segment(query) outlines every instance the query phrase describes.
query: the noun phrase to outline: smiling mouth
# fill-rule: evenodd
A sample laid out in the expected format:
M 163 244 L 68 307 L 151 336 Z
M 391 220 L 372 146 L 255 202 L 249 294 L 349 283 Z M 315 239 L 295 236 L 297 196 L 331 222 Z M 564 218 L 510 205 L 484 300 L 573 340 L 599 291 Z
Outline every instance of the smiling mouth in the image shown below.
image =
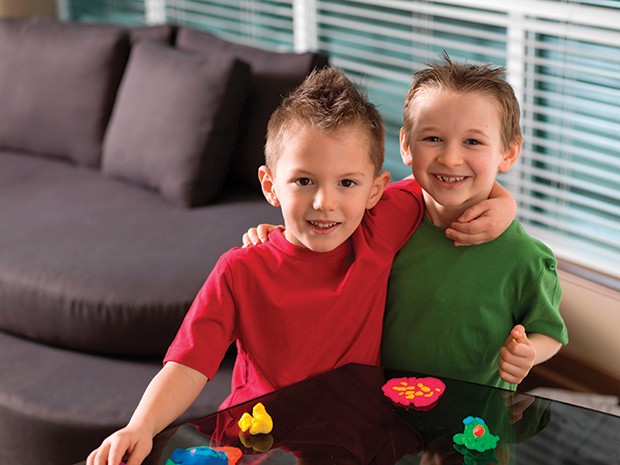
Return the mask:
M 341 223 L 335 222 L 318 222 L 316 221 L 308 220 L 308 222 L 311 226 L 320 230 L 328 230 L 340 224 Z
M 459 182 L 464 180 L 465 178 L 464 176 L 454 177 L 443 176 L 439 175 L 435 175 L 436 179 L 446 183 L 454 183 Z

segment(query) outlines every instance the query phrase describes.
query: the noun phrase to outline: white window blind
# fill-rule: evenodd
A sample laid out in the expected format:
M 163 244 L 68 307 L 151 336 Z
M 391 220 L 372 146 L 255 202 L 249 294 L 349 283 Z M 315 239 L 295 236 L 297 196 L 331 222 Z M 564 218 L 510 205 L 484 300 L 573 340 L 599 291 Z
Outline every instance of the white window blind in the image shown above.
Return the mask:
M 319 48 L 328 52 L 332 63 L 365 80 L 370 87 L 372 100 L 381 106 L 389 129 L 387 154 L 398 155 L 397 132 L 400 127 L 403 100 L 411 73 L 422 68 L 444 50 L 455 59 L 472 63 L 492 62 L 507 67 L 507 76 L 521 100 L 523 114 L 524 147 L 519 164 L 501 179 L 519 200 L 519 218 L 529 232 L 550 244 L 560 258 L 620 278 L 620 154 L 618 147 L 620 123 L 620 12 L 616 9 L 587 6 L 573 2 L 541 1 L 501 2 L 487 0 L 450 2 L 408 1 L 330 1 L 317 1 Z M 397 174 L 403 173 L 398 157 L 388 160 L 387 167 Z
M 205 29 L 230 40 L 276 50 L 297 50 L 318 49 L 329 54 L 332 65 L 342 68 L 355 81 L 368 88 L 371 100 L 379 107 L 387 124 L 386 167 L 397 177 L 407 175 L 407 170 L 401 163 L 398 148 L 398 131 L 401 125 L 403 100 L 412 74 L 436 59 L 444 49 L 453 59 L 475 63 L 490 62 L 507 67 L 507 78 L 514 87 L 521 102 L 524 145 L 519 163 L 500 179 L 514 194 L 519 204 L 519 218 L 529 232 L 549 244 L 561 260 L 601 273 L 597 278 L 620 289 L 620 7 L 619 2 L 607 0 L 523 0 L 516 2 L 489 0 L 434 1 L 424 0 L 246 0 L 210 1 L 206 0 L 82 1 L 69 2 L 82 12 L 71 17 L 92 16 L 96 5 L 104 21 L 118 14 L 129 15 L 133 5 L 142 4 L 145 22 L 166 21 Z
M 145 4 L 151 0 L 57 0 L 57 9 L 63 19 L 97 22 L 107 22 L 125 24 L 143 24 L 145 21 Z
M 226 39 L 251 45 L 255 45 L 274 50 L 288 51 L 294 49 L 293 6 L 291 1 L 281 1 L 265 0 L 261 1 L 231 0 L 224 2 L 216 0 L 171 0 L 165 2 L 165 8 L 168 21 L 178 24 L 196 27 L 207 30 Z

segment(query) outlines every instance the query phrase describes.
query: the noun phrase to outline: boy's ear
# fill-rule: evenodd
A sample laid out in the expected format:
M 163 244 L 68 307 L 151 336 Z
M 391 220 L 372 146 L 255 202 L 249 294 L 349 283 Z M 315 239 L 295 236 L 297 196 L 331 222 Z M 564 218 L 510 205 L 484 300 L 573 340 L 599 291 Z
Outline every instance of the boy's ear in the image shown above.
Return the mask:
M 262 191 L 265 197 L 270 204 L 275 207 L 279 207 L 280 203 L 277 197 L 275 186 L 275 181 L 272 172 L 267 166 L 263 165 L 259 167 L 258 172 L 259 182 L 260 182 Z
M 400 151 L 402 160 L 405 166 L 412 166 L 412 157 L 409 144 L 406 139 L 405 129 L 401 127 L 400 132 L 399 138 L 400 144 Z
M 511 145 L 504 153 L 502 160 L 499 165 L 498 170 L 503 173 L 508 171 L 515 163 L 518 159 L 521 150 L 522 144 L 522 138 L 518 141 Z
M 374 207 L 377 203 L 381 197 L 385 189 L 389 184 L 391 180 L 391 175 L 389 171 L 384 171 L 375 177 L 371 191 L 367 202 L 366 209 L 370 209 Z

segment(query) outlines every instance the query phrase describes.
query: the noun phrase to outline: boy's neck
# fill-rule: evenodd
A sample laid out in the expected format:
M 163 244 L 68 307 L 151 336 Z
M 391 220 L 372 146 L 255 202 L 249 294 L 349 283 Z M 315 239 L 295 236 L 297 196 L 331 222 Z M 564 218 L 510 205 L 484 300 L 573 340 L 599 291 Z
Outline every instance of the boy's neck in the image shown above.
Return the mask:
M 423 194 L 425 205 L 425 216 L 433 225 L 444 229 L 450 227 L 452 223 L 457 222 L 466 209 L 462 206 L 454 207 L 446 207 L 437 203 L 427 192 L 423 190 Z

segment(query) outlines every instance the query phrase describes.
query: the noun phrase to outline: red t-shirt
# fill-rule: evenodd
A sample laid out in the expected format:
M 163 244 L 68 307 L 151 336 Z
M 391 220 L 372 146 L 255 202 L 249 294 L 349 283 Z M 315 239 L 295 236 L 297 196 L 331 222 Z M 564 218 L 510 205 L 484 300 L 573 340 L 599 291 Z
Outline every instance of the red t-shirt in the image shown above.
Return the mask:
M 267 243 L 248 248 L 234 248 L 222 255 L 195 299 L 166 355 L 164 362 L 174 361 L 195 369 L 212 379 L 230 344 L 236 340 L 238 353 L 233 372 L 231 394 L 219 408 L 240 403 L 309 377 L 351 362 L 378 365 L 380 360 L 380 346 L 388 278 L 394 257 L 420 223 L 423 215 L 423 200 L 419 186 L 414 181 L 406 180 L 390 185 L 377 205 L 365 214 L 362 222 L 349 240 L 330 252 L 320 253 L 290 244 L 279 229 L 271 233 Z

